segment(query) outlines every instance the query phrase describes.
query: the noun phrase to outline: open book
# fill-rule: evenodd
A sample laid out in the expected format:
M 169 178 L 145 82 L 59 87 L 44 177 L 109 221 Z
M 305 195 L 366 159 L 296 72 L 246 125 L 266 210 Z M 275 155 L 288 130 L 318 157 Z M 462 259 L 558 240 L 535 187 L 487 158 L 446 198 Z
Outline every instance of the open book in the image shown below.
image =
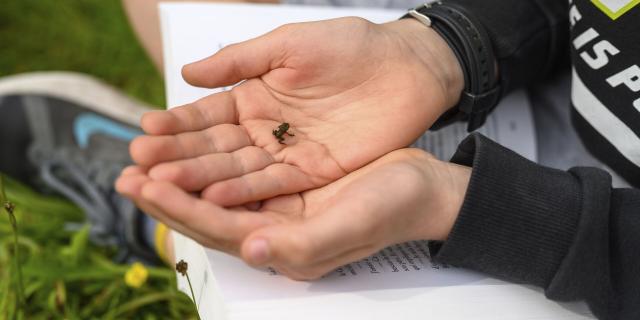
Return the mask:
M 432 264 L 425 242 L 419 241 L 392 246 L 371 257 L 343 266 L 319 280 L 310 282 L 296 282 L 279 275 L 272 270 L 253 269 L 234 257 L 203 247 L 186 237 L 176 234 L 174 238 L 176 258 L 187 261 L 197 303 L 202 319 L 448 319 L 592 319 L 584 304 L 560 304 L 546 300 L 541 290 L 521 285 L 508 283 L 469 271 Z M 347 8 L 221 4 L 187 4 L 165 3 L 160 5 L 168 105 L 173 106 L 184 104 L 226 88 L 210 90 L 191 87 L 182 80 L 180 70 L 183 65 L 209 56 L 226 45 L 255 37 L 286 23 L 326 19 L 347 16 L 359 16 L 377 23 L 395 20 L 404 12 L 389 10 Z M 479 131 L 496 141 L 534 161 L 536 156 L 534 127 L 525 92 L 516 92 L 505 99 Z M 426 133 L 414 146 L 425 149 L 442 159 L 447 159 L 454 153 L 457 145 L 466 135 L 466 124 L 456 124 L 435 132 Z M 185 279 L 178 275 L 178 283 L 181 290 L 190 292 Z

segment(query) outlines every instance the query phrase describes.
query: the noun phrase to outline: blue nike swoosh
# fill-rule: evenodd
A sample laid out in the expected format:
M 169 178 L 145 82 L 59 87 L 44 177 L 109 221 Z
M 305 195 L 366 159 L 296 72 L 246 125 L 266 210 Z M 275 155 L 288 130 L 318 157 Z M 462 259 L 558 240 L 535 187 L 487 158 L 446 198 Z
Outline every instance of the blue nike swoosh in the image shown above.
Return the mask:
M 103 134 L 125 141 L 129 141 L 142 134 L 142 132 L 125 126 L 114 121 L 92 113 L 84 113 L 79 115 L 74 122 L 74 133 L 76 141 L 81 148 L 86 148 L 89 144 L 91 136 L 98 134 Z

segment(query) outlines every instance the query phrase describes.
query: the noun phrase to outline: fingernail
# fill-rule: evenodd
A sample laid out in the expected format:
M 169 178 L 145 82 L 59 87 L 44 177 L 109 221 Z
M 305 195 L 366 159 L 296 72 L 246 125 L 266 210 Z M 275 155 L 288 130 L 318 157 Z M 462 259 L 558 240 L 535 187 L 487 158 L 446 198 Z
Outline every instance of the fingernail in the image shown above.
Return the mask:
M 250 242 L 249 247 L 249 257 L 250 261 L 254 264 L 259 265 L 263 264 L 267 262 L 269 258 L 269 247 L 267 241 L 264 239 L 255 239 Z

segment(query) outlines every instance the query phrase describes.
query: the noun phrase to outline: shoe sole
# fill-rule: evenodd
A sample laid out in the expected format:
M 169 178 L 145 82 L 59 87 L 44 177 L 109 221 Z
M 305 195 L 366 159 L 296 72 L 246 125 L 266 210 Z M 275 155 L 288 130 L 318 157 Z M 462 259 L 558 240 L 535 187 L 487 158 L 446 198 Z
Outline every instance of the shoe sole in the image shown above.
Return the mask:
M 49 96 L 64 100 L 68 100 L 74 103 L 137 127 L 143 113 L 155 109 L 148 105 L 125 95 L 115 88 L 93 77 L 73 72 L 59 72 L 37 72 L 14 75 L 0 78 L 0 101 L 3 96 L 14 95 L 40 95 Z

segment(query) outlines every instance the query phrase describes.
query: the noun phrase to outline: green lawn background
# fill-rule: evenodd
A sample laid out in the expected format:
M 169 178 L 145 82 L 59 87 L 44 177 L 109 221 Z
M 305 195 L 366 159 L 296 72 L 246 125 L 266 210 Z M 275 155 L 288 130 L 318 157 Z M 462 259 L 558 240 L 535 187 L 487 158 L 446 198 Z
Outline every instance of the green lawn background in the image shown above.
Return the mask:
M 83 213 L 64 199 L 40 195 L 11 179 L 5 179 L 7 199 L 15 203 L 19 230 L 18 237 L 26 303 L 21 305 L 16 290 L 18 281 L 12 230 L 8 216 L 0 207 L 0 319 L 195 319 L 193 306 L 186 296 L 176 291 L 174 272 L 167 267 L 149 268 L 149 279 L 143 287 L 136 289 L 127 286 L 123 278 L 129 267 L 112 263 L 113 249 L 95 247 L 87 242 L 86 227 L 75 231 L 68 229 L 69 220 L 82 226 Z M 120 89 L 129 95 L 158 107 L 165 106 L 164 88 L 161 77 L 137 41 L 127 21 L 120 0 L 0 0 L 0 77 L 32 71 L 59 70 L 79 72 L 92 75 Z M 0 121 L 11 121 L 0 116 Z
M 55 70 L 75 71 L 93 75 L 121 89 L 128 94 L 156 106 L 165 106 L 165 100 L 163 84 L 161 77 L 138 42 L 128 23 L 120 0 L 0 0 L 0 77 L 13 74 L 32 71 Z

